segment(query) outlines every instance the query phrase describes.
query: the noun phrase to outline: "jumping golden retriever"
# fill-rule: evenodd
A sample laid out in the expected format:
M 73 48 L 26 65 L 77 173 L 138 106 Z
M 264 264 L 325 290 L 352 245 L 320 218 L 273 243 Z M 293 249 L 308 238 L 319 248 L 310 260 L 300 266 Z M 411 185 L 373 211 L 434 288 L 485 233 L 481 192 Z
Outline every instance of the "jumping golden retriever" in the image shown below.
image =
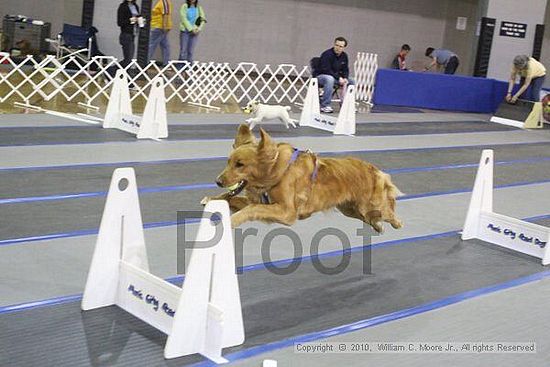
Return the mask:
M 264 130 L 260 129 L 261 138 L 258 143 L 247 125 L 240 125 L 226 167 L 216 180 L 217 185 L 229 191 L 217 197 L 205 197 L 201 203 L 205 204 L 210 200 L 227 200 L 233 213 L 231 219 L 233 228 L 245 222 L 258 220 L 269 223 L 275 222 L 291 226 L 296 220 L 310 217 L 313 213 L 330 209 L 336 207 L 346 216 L 359 219 L 370 225 L 379 233 L 384 232 L 383 221 L 387 222 L 397 229 L 402 227 L 402 223 L 396 216 L 395 211 L 396 197 L 401 194 L 388 175 L 369 163 L 352 157 L 340 158 L 320 158 L 308 151 L 299 151 L 286 143 L 275 143 Z M 245 196 L 236 196 L 244 190 Z

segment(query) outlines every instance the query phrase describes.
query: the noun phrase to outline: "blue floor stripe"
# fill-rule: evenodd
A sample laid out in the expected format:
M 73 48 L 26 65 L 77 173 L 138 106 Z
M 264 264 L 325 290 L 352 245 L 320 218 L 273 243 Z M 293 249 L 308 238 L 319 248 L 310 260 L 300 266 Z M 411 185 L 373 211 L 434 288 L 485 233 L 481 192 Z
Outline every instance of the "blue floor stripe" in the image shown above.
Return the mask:
M 142 161 L 138 162 L 134 161 L 103 163 L 87 163 L 67 165 L 43 166 L 19 167 L 0 168 L 0 172 L 7 171 L 32 171 L 47 170 L 70 169 L 88 168 L 97 167 L 112 167 L 135 166 L 166 164 L 220 160 L 228 159 L 226 155 L 223 156 L 176 159 Z M 330 152 L 323 152 L 318 154 L 321 156 L 378 153 L 411 152 L 433 151 L 457 149 L 471 148 L 480 149 L 492 149 L 500 147 L 521 146 L 525 146 L 543 144 L 550 144 L 550 141 L 546 140 L 542 141 L 517 143 L 499 144 L 462 145 L 456 146 L 417 148 L 380 149 L 378 150 L 357 150 Z
M 8 198 L 0 199 L 0 204 L 14 204 L 35 202 L 77 199 L 96 197 L 102 197 L 107 195 L 107 191 L 99 191 L 97 192 L 68 193 L 45 196 L 24 197 L 14 198 Z M 393 175 L 418 172 L 426 172 L 470 168 L 478 167 L 478 163 L 468 163 L 464 164 L 419 167 L 412 167 L 396 169 L 389 169 L 384 172 Z M 176 191 L 199 190 L 216 188 L 217 186 L 212 183 L 199 183 L 195 184 L 189 184 L 160 187 L 151 187 L 138 189 L 138 193 L 155 193 Z M 517 160 L 501 161 L 495 162 L 496 165 L 502 165 L 525 164 L 546 162 L 550 161 L 550 157 L 542 158 L 529 158 Z M 464 192 L 461 190 L 458 192 Z
M 29 243 L 39 241 L 82 236 L 97 234 L 99 229 L 95 228 L 96 229 L 90 229 L 61 233 L 55 233 L 36 236 L 8 239 L 0 240 L 0 247 L 9 245 Z M 435 192 L 412 195 L 407 195 L 397 198 L 398 201 L 410 200 L 436 196 L 441 196 L 460 193 L 467 193 L 473 191 L 470 189 L 464 189 L 462 190 L 454 190 L 442 192 Z M 495 186 L 494 189 L 500 189 L 512 187 L 536 185 L 549 183 L 550 180 L 544 180 L 542 181 L 528 182 L 508 184 L 506 185 Z M 172 226 L 178 223 L 174 221 L 167 221 L 165 222 L 160 222 L 144 223 L 144 229 L 148 229 L 155 228 Z M 193 223 L 191 220 L 187 223 Z

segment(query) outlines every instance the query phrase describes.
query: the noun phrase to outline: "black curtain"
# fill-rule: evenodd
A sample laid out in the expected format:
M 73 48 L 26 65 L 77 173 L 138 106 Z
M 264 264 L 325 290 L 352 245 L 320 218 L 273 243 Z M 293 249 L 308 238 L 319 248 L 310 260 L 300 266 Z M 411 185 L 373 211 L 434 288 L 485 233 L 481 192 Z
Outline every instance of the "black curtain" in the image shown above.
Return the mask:
M 82 16 L 81 21 L 81 26 L 84 28 L 89 28 L 93 26 L 93 20 L 94 10 L 95 0 L 83 0 Z
M 148 57 L 148 50 L 150 29 L 150 25 L 152 4 L 152 0 L 142 0 L 141 5 L 141 15 L 146 18 L 146 23 L 144 27 L 140 29 L 138 40 L 137 55 L 137 60 L 139 64 L 143 67 L 149 62 Z

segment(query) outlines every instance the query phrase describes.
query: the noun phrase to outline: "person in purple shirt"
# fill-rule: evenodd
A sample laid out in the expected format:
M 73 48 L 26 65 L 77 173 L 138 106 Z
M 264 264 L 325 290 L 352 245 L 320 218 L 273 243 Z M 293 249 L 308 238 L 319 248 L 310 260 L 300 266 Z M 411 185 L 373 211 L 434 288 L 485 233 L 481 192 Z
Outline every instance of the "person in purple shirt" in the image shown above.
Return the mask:
M 343 36 L 335 38 L 333 47 L 323 52 L 320 57 L 319 63 L 319 67 L 314 76 L 318 79 L 319 85 L 323 87 L 323 94 L 320 102 L 321 108 L 321 112 L 327 113 L 331 113 L 334 111 L 330 105 L 334 85 L 337 83 L 344 88 L 348 85 L 353 85 L 354 81 L 349 76 L 349 63 L 347 54 L 344 51 L 348 44 L 347 40 Z

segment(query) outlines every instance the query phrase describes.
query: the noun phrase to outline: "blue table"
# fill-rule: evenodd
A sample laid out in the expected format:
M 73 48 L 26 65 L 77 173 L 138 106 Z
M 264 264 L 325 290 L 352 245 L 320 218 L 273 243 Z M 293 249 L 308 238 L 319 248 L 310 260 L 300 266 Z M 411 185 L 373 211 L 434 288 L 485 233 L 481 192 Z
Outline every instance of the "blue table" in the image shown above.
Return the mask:
M 432 109 L 469 112 L 490 113 L 494 112 L 505 97 L 507 86 L 507 82 L 493 79 L 455 75 L 448 75 L 432 73 L 409 72 L 390 69 L 379 69 L 377 73 L 374 100 L 375 104 L 402 106 Z

